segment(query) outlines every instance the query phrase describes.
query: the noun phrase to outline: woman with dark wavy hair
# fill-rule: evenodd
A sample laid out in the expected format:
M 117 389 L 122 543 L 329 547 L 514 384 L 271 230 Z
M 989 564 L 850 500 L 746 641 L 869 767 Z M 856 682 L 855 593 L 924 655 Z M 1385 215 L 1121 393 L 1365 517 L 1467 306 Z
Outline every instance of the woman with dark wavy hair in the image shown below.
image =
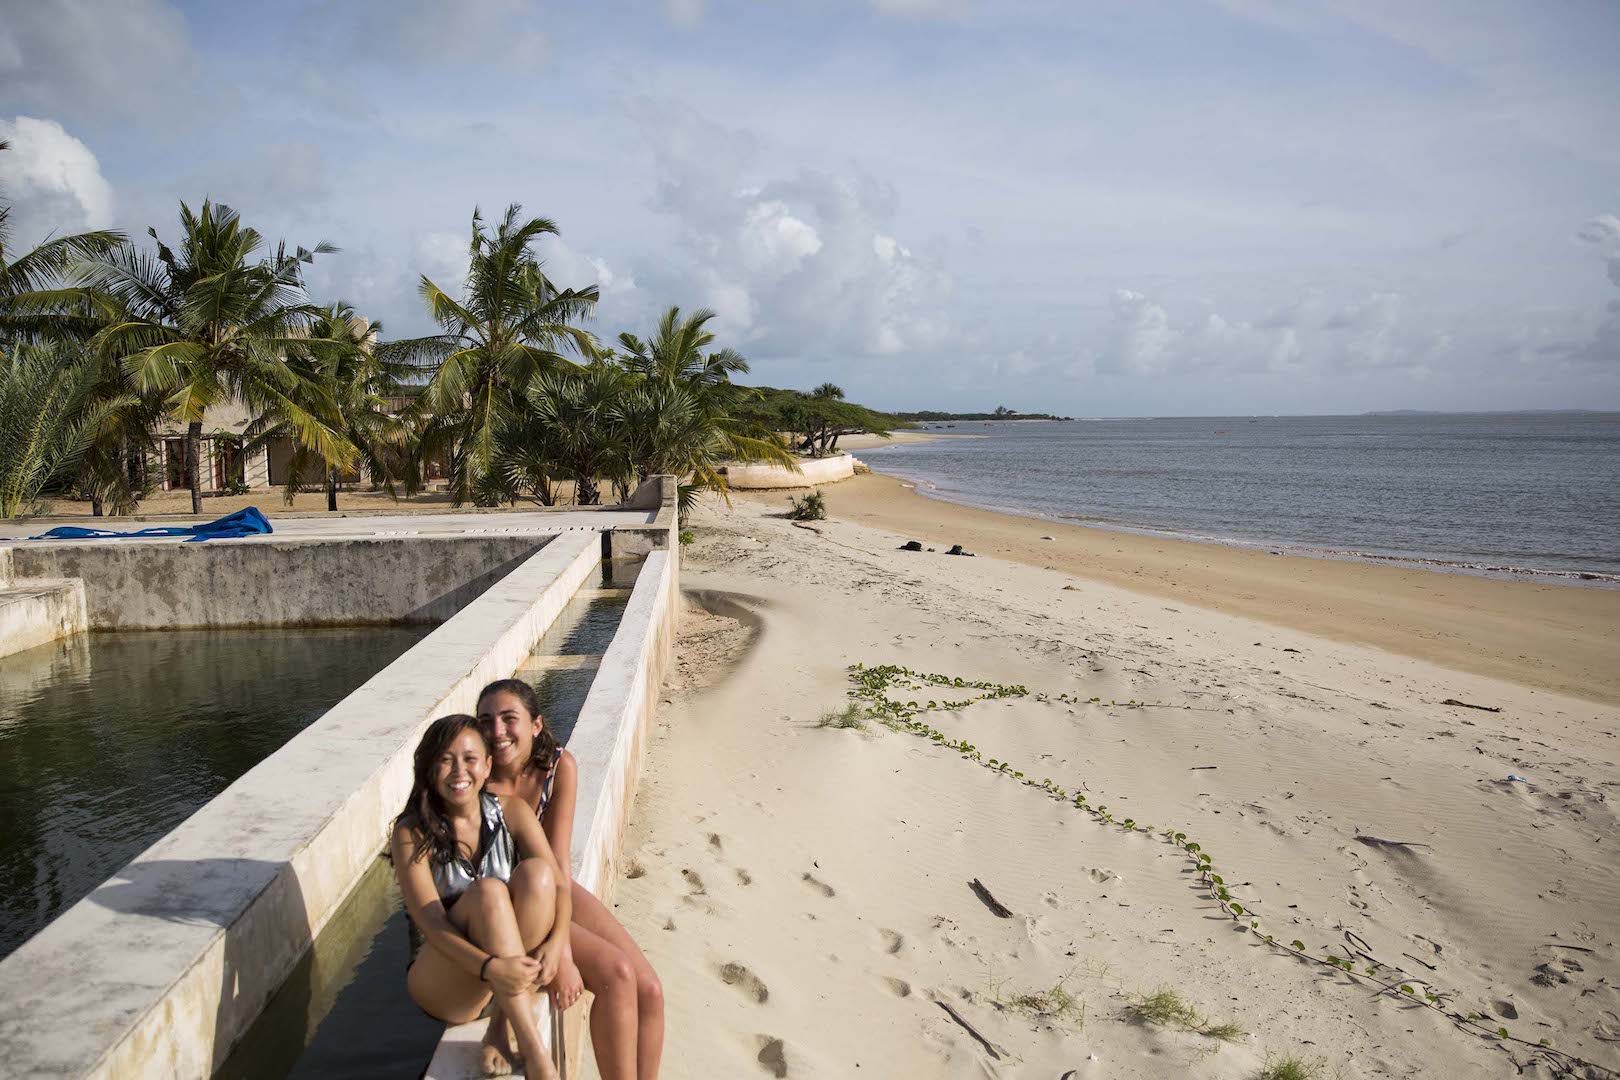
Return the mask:
M 391 848 L 396 875 L 410 920 L 412 948 L 406 986 L 414 1002 L 430 1016 L 451 1025 L 475 1020 L 492 1000 L 508 1020 L 521 1058 L 485 1043 L 485 1072 L 499 1076 L 527 1063 L 527 1075 L 556 1080 L 556 1073 L 539 1035 L 534 992 L 553 983 L 568 948 L 571 901 L 568 878 L 560 870 L 535 813 L 521 798 L 496 796 L 484 789 L 491 770 L 491 744 L 475 717 L 462 714 L 440 718 L 430 725 L 415 753 L 413 788 L 404 810 L 395 821 Z
M 539 818 L 571 893 L 572 925 L 566 952 L 551 992 L 560 1008 L 570 1007 L 584 989 L 595 995 L 589 1016 L 592 1045 L 601 1080 L 656 1080 L 664 1036 L 664 1006 L 661 982 L 644 955 L 603 902 L 577 883 L 570 883 L 570 845 L 575 809 L 577 769 L 573 755 L 559 746 L 545 725 L 534 689 L 523 680 L 507 679 L 488 684 L 480 694 L 477 711 L 494 754 L 489 784 L 491 790 L 520 798 Z

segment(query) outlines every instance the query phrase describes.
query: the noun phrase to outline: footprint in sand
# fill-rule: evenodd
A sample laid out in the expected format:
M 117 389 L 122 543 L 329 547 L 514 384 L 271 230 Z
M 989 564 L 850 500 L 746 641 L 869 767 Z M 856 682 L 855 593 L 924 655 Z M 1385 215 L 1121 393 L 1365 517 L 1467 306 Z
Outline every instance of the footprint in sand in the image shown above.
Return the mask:
M 788 1077 L 788 1068 L 785 1055 L 785 1046 L 782 1039 L 761 1035 L 762 1045 L 756 1059 L 766 1070 L 779 1079 Z
M 627 879 L 638 879 L 645 875 L 646 871 L 636 860 L 632 859 L 627 862 L 624 874 Z
M 753 880 L 751 874 L 746 870 L 738 867 L 735 871 L 738 882 L 744 886 L 751 885 Z
M 707 838 L 710 845 L 717 851 L 723 850 L 722 838 L 717 833 L 709 833 Z
M 803 881 L 819 891 L 826 897 L 831 898 L 836 896 L 836 891 L 830 886 L 820 881 L 807 871 L 802 876 Z
M 768 1002 L 769 992 L 765 983 L 744 965 L 732 962 L 721 965 L 718 970 L 722 981 L 729 985 L 742 987 L 745 991 L 753 995 L 757 1003 L 762 1004 Z
M 689 868 L 683 868 L 680 873 L 689 885 L 689 895 L 706 895 L 706 889 L 700 876 L 694 871 Z
M 890 955 L 898 954 L 904 943 L 902 935 L 892 930 L 882 929 L 880 933 L 884 946 L 885 952 Z
M 885 976 L 883 980 L 888 989 L 898 997 L 903 998 L 909 997 L 913 991 L 909 982 L 899 978 Z

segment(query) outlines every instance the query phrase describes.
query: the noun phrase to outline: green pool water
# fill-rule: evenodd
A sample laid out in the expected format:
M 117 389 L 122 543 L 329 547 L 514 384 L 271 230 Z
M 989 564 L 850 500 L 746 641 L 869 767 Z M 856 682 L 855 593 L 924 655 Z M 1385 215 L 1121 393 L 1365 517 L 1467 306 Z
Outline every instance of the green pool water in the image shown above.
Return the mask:
M 293 630 L 115 632 L 84 635 L 0 659 L 0 955 L 1 959 L 421 638 L 431 626 Z

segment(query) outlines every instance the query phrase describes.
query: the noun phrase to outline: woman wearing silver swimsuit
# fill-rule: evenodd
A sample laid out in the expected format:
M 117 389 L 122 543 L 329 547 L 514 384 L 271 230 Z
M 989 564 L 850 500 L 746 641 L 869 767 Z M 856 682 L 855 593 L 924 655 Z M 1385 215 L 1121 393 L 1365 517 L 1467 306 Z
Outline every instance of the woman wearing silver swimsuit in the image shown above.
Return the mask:
M 536 1022 L 534 992 L 553 983 L 568 948 L 571 900 L 567 876 L 562 874 L 531 806 L 519 798 L 495 796 L 484 789 L 491 767 L 491 744 L 473 716 L 453 715 L 433 721 L 415 752 L 413 790 L 394 827 L 391 845 L 394 868 L 414 933 L 406 986 L 414 1002 L 431 1016 L 451 1025 L 475 1020 L 492 999 L 509 1021 L 528 1075 L 556 1080 L 556 1072 L 542 1044 Z
M 582 985 L 594 995 L 589 1021 L 593 1049 L 601 1080 L 656 1080 L 664 1036 L 664 1004 L 661 983 L 645 956 L 599 898 L 570 880 L 570 845 L 575 809 L 577 769 L 573 755 L 560 747 L 545 726 L 534 689 L 522 680 L 508 679 L 492 683 L 481 691 L 477 709 L 494 754 L 489 790 L 520 798 L 539 818 L 571 894 L 572 924 L 567 951 L 551 991 L 559 1007 L 569 1008 L 580 995 Z

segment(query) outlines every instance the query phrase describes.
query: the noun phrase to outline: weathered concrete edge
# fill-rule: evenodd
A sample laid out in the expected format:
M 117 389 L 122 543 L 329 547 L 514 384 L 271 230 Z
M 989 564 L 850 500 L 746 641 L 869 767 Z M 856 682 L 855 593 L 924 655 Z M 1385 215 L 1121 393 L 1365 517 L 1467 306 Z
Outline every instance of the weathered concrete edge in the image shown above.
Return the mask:
M 209 1076 L 344 900 L 378 849 L 409 788 L 411 753 L 425 723 L 447 711 L 468 710 L 484 681 L 513 671 L 599 561 L 598 535 L 584 532 L 559 538 L 238 781 L 0 964 L 0 1060 L 21 1074 L 114 1077 L 137 1075 Z M 325 765 L 328 783 L 312 771 Z M 379 763 L 378 747 L 391 748 Z
M 8 588 L 0 584 L 0 658 L 85 631 L 88 625 L 85 589 L 81 580 L 32 580 Z
M 610 904 L 624 830 L 631 809 L 661 685 L 671 659 L 679 609 L 677 564 L 672 551 L 660 550 L 648 554 L 614 638 L 605 653 L 568 744 L 578 763 L 580 777 L 571 847 L 571 871 L 576 882 Z M 476 1075 L 476 1047 L 484 1032 L 484 1020 L 448 1029 L 425 1075 L 425 1080 L 462 1080 Z M 576 1075 L 584 1038 L 584 1009 L 573 1009 L 564 1018 L 567 1078 Z M 543 996 L 540 1011 L 542 1031 L 552 1030 L 549 1002 Z

